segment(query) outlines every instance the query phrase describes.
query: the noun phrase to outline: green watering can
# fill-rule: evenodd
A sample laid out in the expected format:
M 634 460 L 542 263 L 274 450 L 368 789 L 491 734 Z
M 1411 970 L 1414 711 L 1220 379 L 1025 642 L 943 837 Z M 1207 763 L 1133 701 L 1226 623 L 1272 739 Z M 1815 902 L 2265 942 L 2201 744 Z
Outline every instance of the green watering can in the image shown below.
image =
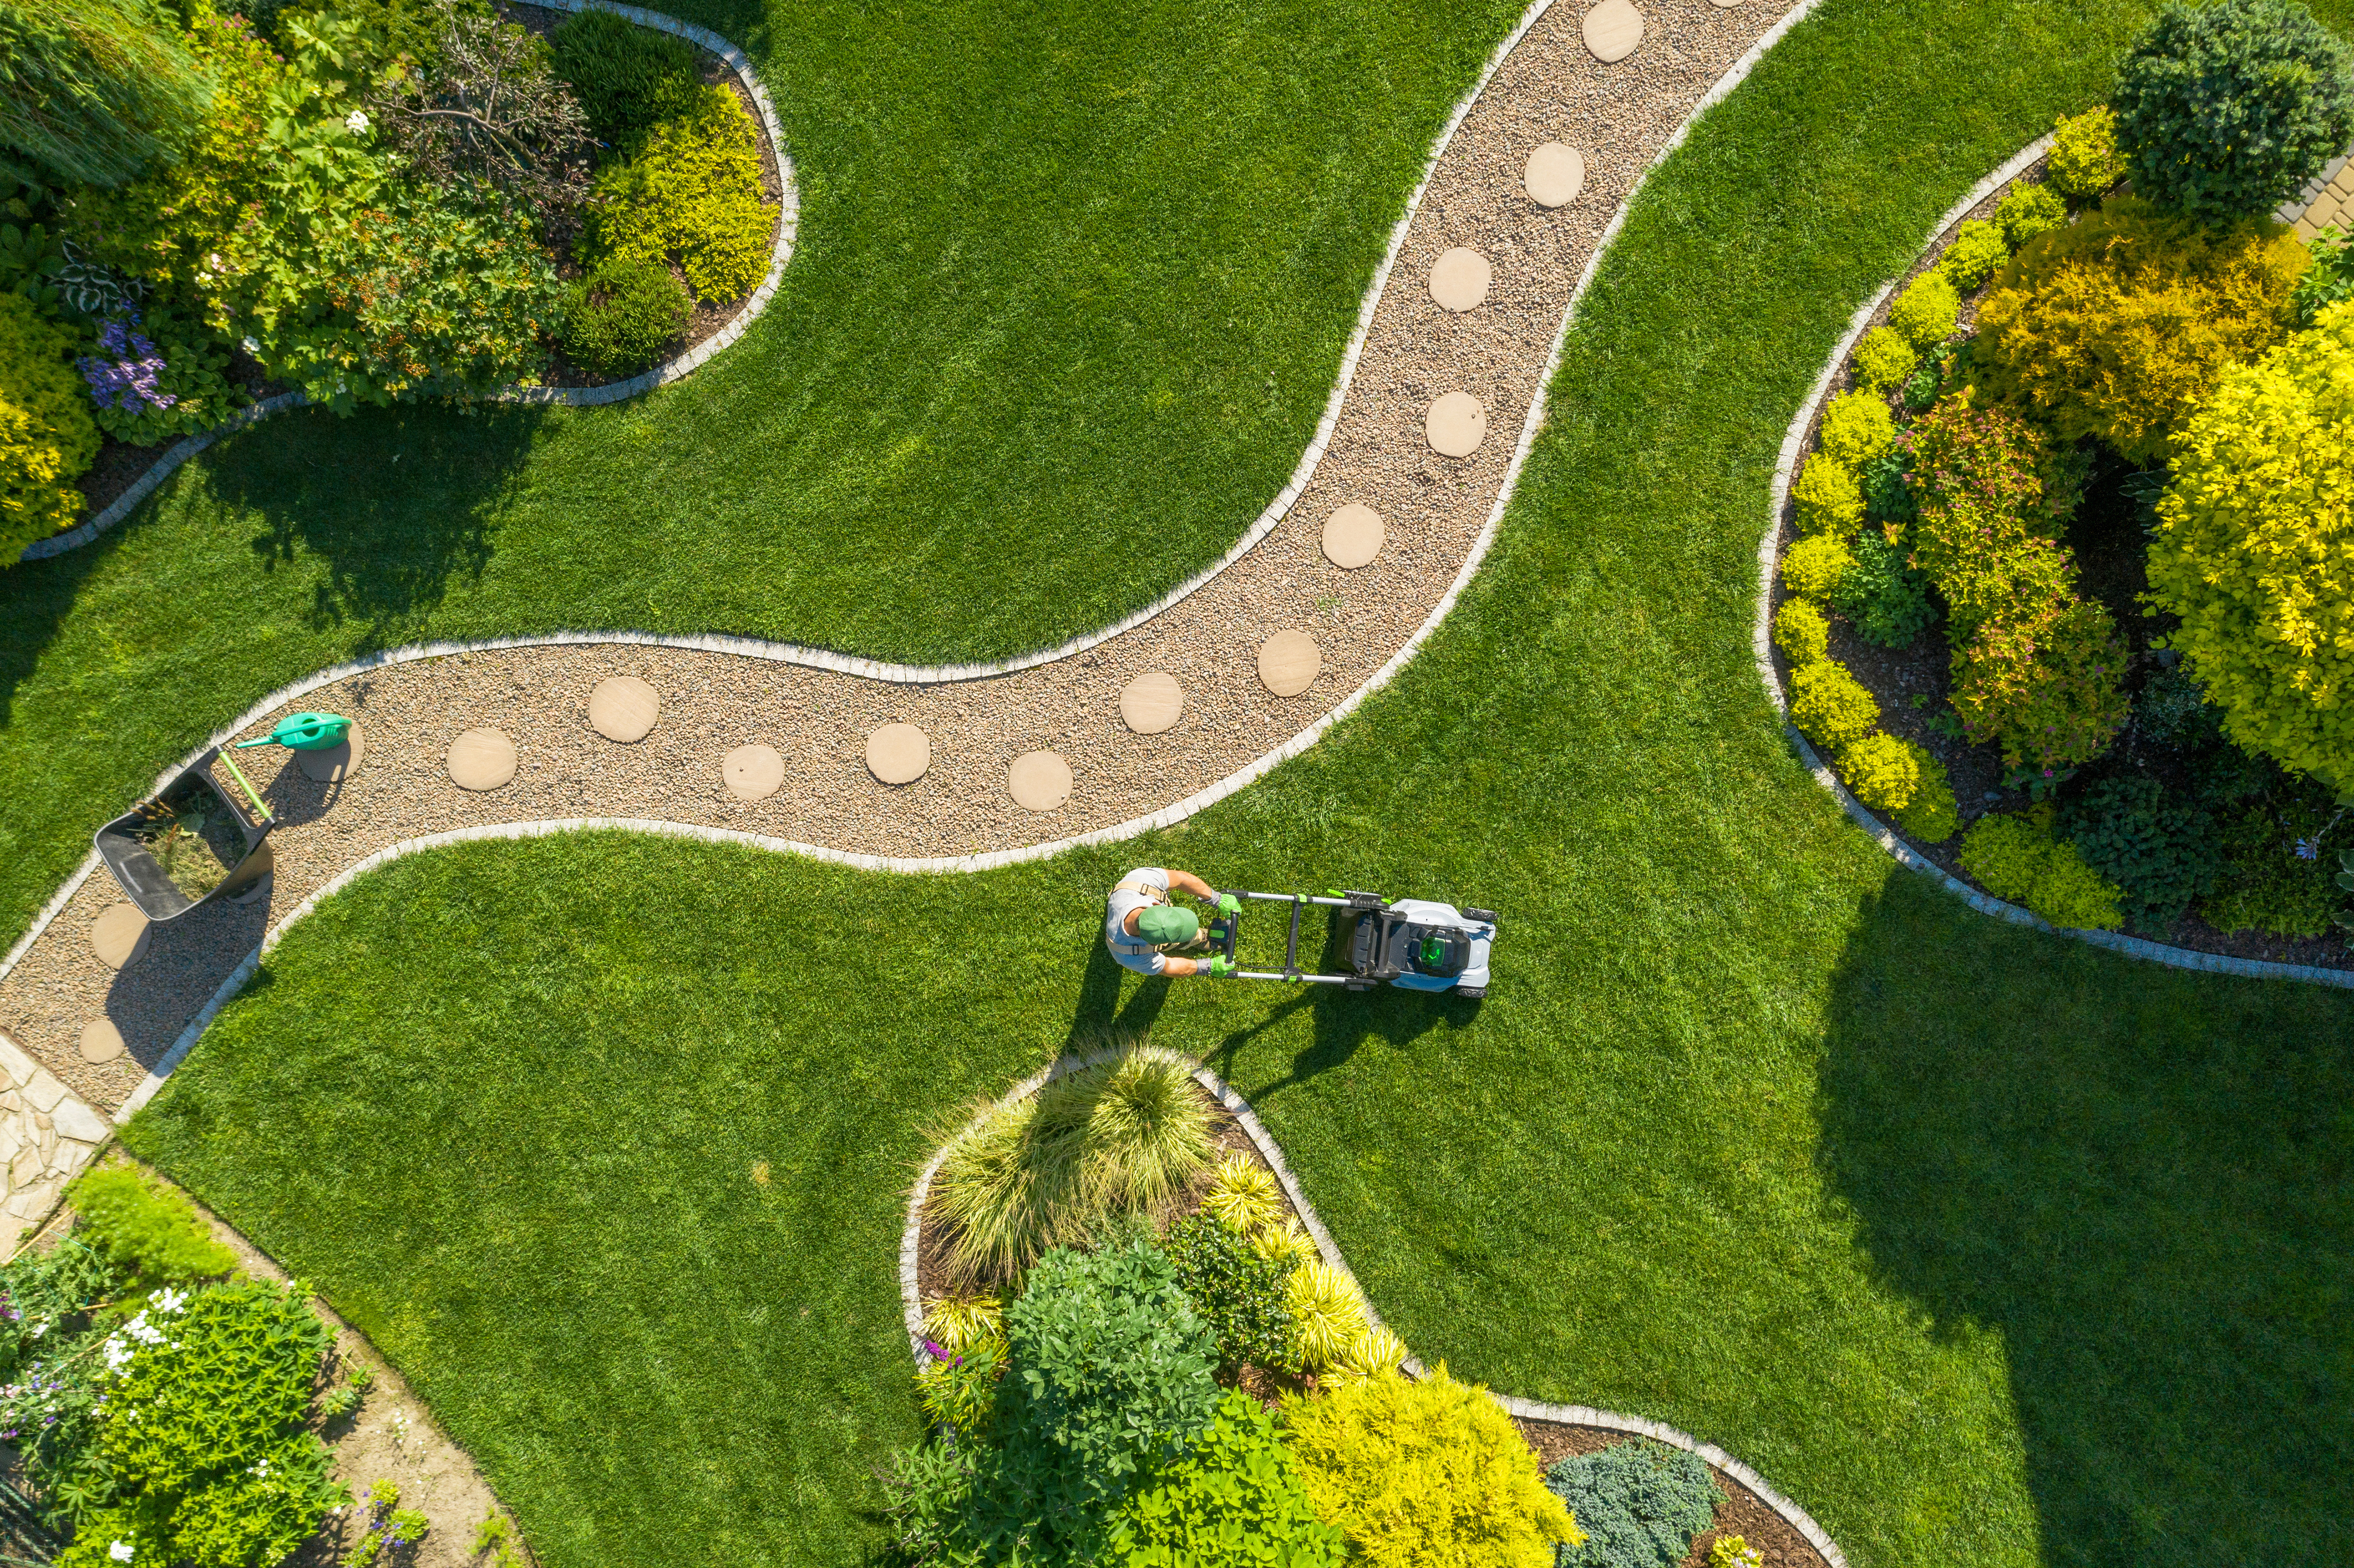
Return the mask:
M 325 713 L 305 712 L 290 715 L 280 721 L 267 736 L 235 744 L 234 750 L 274 744 L 300 751 L 324 750 L 345 742 L 353 721 L 346 717 Z

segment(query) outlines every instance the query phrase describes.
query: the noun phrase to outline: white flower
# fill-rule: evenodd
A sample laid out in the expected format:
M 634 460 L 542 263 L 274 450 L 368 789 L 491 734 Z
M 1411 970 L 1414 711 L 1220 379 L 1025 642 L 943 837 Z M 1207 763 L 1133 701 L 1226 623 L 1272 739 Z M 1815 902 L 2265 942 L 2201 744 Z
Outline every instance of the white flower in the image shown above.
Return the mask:
M 354 134 L 365 134 L 369 127 L 369 120 L 364 111 L 355 108 L 346 117 L 344 123 L 346 129 Z
M 50 1325 L 48 1321 L 45 1320 L 34 1328 L 31 1334 L 31 1338 L 37 1340 L 45 1335 Z
M 249 335 L 240 339 L 240 345 L 248 355 L 258 357 L 260 346 L 256 339 Z
M 129 1563 L 133 1559 L 134 1549 L 132 1544 L 120 1540 L 114 1540 L 111 1544 L 109 1553 L 111 1560 L 122 1563 Z
M 167 1287 L 151 1294 L 150 1302 L 158 1310 L 166 1314 L 173 1314 L 184 1310 L 188 1298 L 186 1291 L 176 1291 Z

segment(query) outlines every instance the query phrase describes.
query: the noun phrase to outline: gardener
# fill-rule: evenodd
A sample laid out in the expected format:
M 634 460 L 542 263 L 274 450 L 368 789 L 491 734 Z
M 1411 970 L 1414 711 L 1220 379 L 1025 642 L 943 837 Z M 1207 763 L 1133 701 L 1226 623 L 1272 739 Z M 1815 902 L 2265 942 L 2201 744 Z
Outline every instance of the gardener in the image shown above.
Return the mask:
M 1234 972 L 1234 962 L 1221 955 L 1204 962 L 1197 956 L 1209 951 L 1210 940 L 1195 913 L 1171 905 L 1172 890 L 1214 905 L 1220 915 L 1238 914 L 1240 902 L 1231 895 L 1222 895 L 1197 876 L 1171 868 L 1140 868 L 1126 874 L 1109 894 L 1104 935 L 1112 956 L 1122 966 L 1149 976 L 1225 978 Z

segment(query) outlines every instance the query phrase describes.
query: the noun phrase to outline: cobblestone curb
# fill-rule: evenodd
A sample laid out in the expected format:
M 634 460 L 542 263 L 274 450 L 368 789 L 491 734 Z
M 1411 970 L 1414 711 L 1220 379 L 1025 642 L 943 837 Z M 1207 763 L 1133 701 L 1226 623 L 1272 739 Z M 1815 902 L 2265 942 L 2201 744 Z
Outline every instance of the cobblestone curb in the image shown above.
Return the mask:
M 2354 988 L 2354 972 L 2205 953 L 2112 932 L 2055 927 L 2025 909 L 1973 888 L 1917 853 L 1858 801 L 1794 726 L 1787 724 L 1788 700 L 1773 666 L 1771 635 L 1772 588 L 1778 564 L 1780 531 L 1793 474 L 1816 413 L 1858 338 L 1896 285 L 1893 281 L 1858 309 L 1787 430 L 1772 482 L 1766 528 L 1757 549 L 1758 584 L 1753 630 L 1753 656 L 1766 694 L 1786 720 L 1786 733 L 1812 776 L 1880 846 L 1901 863 L 1929 877 L 1981 913 L 2004 921 L 2057 934 L 2141 959 L 2201 972 Z M 2048 135 L 2030 144 L 1961 198 L 1931 229 L 1924 247 L 2047 152 L 2053 139 Z
M 1512 1416 L 1605 1428 L 1649 1437 L 1693 1453 L 1740 1482 L 1808 1541 L 1833 1568 L 1849 1568 L 1841 1550 L 1808 1512 L 1726 1451 L 1669 1425 L 1596 1407 L 1536 1402 L 1490 1391 L 1490 1397 Z M 1323 1260 L 1355 1284 L 1371 1324 L 1381 1327 L 1379 1315 L 1303 1192 L 1273 1138 L 1244 1098 L 1208 1067 L 1197 1067 L 1192 1076 L 1233 1116 L 1272 1171 Z M 911 1355 L 920 1356 L 924 1339 L 917 1257 L 922 1213 L 930 1184 L 948 1150 L 944 1142 L 923 1168 L 911 1190 L 899 1252 L 899 1279 Z M 981 1113 L 993 1112 L 1036 1093 L 1048 1081 L 1116 1055 L 1109 1049 L 1061 1059 L 1048 1068 L 1023 1080 Z M 1426 1364 L 1410 1355 L 1403 1364 L 1417 1379 L 1427 1374 Z
M 756 105 L 774 154 L 780 190 L 780 212 L 767 277 L 724 328 L 684 355 L 628 379 L 596 387 L 570 388 L 509 387 L 493 395 L 498 401 L 535 405 L 596 406 L 622 400 L 682 377 L 737 340 L 766 308 L 790 258 L 798 230 L 799 194 L 793 165 L 770 100 L 746 56 L 720 35 L 662 13 L 603 0 L 526 0 L 543 8 L 578 13 L 591 9 L 610 11 L 642 26 L 677 36 L 716 56 L 733 70 Z M 122 495 L 77 527 L 27 546 L 18 558 L 26 562 L 51 557 L 88 544 L 128 517 L 171 473 L 216 441 L 272 414 L 308 405 L 311 400 L 300 391 L 275 395 L 241 410 L 214 428 L 185 439 L 167 449 Z

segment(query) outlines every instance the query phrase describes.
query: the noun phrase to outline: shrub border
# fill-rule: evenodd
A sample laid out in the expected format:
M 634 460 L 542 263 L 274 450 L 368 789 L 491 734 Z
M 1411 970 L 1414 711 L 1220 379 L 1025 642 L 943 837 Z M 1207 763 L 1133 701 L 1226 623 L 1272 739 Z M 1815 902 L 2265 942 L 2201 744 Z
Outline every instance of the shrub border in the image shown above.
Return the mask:
M 627 379 L 594 387 L 505 387 L 491 396 L 493 400 L 526 405 L 587 407 L 620 401 L 683 377 L 741 336 L 772 300 L 797 238 L 801 202 L 793 166 L 771 101 L 748 58 L 723 36 L 663 13 L 606 0 L 524 0 L 541 8 L 576 13 L 595 10 L 608 11 L 642 26 L 680 37 L 717 57 L 733 70 L 757 107 L 772 152 L 780 189 L 779 211 L 767 276 L 722 329 L 680 355 Z M 206 430 L 186 438 L 164 450 L 122 495 L 75 528 L 27 546 L 17 558 L 21 563 L 49 558 L 88 544 L 128 517 L 175 471 L 217 440 L 273 414 L 310 405 L 307 395 L 295 390 L 262 399 Z
M 1925 874 L 1981 913 L 2003 921 L 2056 934 L 2145 960 L 2190 970 L 2354 989 L 2354 972 L 2201 952 L 2113 932 L 2054 927 L 2029 911 L 1972 887 L 1920 854 L 1863 806 L 1828 767 L 1811 743 L 1788 720 L 1789 700 L 1775 671 L 1771 636 L 1772 593 L 1779 559 L 1781 530 L 1793 476 L 1819 408 L 1860 336 L 1904 274 L 1900 273 L 1857 310 L 1786 434 L 1773 480 L 1765 530 L 1757 548 L 1758 583 L 1751 645 L 1759 676 L 1803 765 L 1876 843 L 1903 866 Z M 1925 249 L 1981 202 L 2043 156 L 2054 139 L 2050 134 L 2032 143 L 1972 188 L 1936 222 L 1922 249 Z
M 1850 1568 L 1840 1548 L 1807 1511 L 1725 1450 L 1670 1425 L 1597 1407 L 1532 1401 L 1487 1390 L 1490 1398 L 1513 1416 L 1619 1431 L 1648 1437 L 1693 1453 L 1753 1492 L 1814 1547 L 1832 1568 Z M 1354 1285 L 1373 1327 L 1383 1327 L 1378 1312 L 1301 1189 L 1276 1141 L 1246 1101 L 1209 1067 L 1197 1065 L 1191 1075 L 1233 1117 L 1273 1171 L 1322 1259 Z M 917 1262 L 922 1216 L 930 1184 L 949 1150 L 945 1140 L 922 1169 L 911 1189 L 897 1260 L 904 1323 L 913 1356 L 921 1356 L 924 1340 Z M 976 1115 L 972 1121 L 1034 1095 L 1050 1080 L 1111 1058 L 1118 1052 L 1108 1049 L 1066 1056 L 1023 1080 Z M 1416 1379 L 1427 1375 L 1426 1365 L 1410 1354 L 1403 1364 Z

